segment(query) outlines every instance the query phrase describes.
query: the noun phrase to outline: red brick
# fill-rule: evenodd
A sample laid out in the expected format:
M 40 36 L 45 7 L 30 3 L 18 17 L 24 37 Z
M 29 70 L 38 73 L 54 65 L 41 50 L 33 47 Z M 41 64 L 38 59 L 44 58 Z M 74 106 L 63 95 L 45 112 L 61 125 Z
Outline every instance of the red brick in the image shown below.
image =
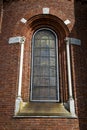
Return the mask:
M 73 0 L 44 0 L 46 1 L 40 0 L 17 0 L 19 1 L 13 0 L 8 3 L 4 3 L 4 13 L 2 27 L 2 32 L 0 35 L 0 130 L 54 130 L 86 130 L 87 128 L 87 35 L 87 4 L 81 4 L 81 2 L 76 2 Z M 77 46 L 73 45 L 71 47 L 71 53 L 72 71 L 72 75 L 73 91 L 75 100 L 76 112 L 78 117 L 77 119 L 57 118 L 22 118 L 16 119 L 18 118 L 13 118 L 14 115 L 15 101 L 17 93 L 18 85 L 19 62 L 20 54 L 20 45 L 18 44 L 13 45 L 9 45 L 8 42 L 9 37 L 22 35 L 26 36 L 26 40 L 24 52 L 23 76 L 22 93 L 22 97 L 24 101 L 29 101 L 29 90 L 30 82 L 31 60 L 31 43 L 32 35 L 34 31 L 33 29 L 36 29 L 36 26 L 31 30 L 30 26 L 33 20 L 34 16 L 41 14 L 42 14 L 42 11 L 43 7 L 49 7 L 50 9 L 50 14 L 62 20 L 63 21 L 67 19 L 71 21 L 71 25 L 67 25 L 69 30 L 69 36 L 78 38 L 82 40 L 81 46 Z M 68 95 L 67 78 L 67 67 L 62 66 L 67 63 L 65 62 L 66 58 L 66 54 L 63 54 L 63 60 L 59 59 L 62 62 L 60 63 L 61 67 L 60 72 L 61 72 L 60 76 L 62 75 L 63 79 L 60 78 L 60 86 L 62 86 L 62 82 L 65 83 L 65 93 L 64 100 L 66 101 L 68 98 L 67 93 Z M 19 21 L 22 17 L 26 18 L 29 22 L 27 24 L 23 24 Z M 60 45 L 59 43 L 60 50 L 59 48 L 60 53 L 61 52 L 65 49 L 65 46 L 62 40 Z M 57 26 L 56 24 L 55 27 L 55 32 L 59 30 L 56 30 Z M 66 34 L 64 34 L 62 38 L 64 38 Z M 63 74 L 62 69 L 63 67 L 64 72 Z M 60 25 L 58 27 L 61 29 Z M 37 26 L 40 27 L 40 25 Z

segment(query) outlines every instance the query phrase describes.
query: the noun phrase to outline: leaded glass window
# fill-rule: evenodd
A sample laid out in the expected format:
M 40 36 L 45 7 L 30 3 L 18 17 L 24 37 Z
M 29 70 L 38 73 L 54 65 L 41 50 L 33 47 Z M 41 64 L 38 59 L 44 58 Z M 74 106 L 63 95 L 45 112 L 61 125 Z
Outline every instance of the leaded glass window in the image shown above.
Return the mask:
M 57 39 L 56 34 L 52 31 L 48 29 L 42 29 L 37 31 L 36 31 L 33 37 L 32 50 L 32 67 L 31 90 L 31 100 L 34 101 L 57 101 L 59 100 L 59 96 L 58 75 L 57 54 Z

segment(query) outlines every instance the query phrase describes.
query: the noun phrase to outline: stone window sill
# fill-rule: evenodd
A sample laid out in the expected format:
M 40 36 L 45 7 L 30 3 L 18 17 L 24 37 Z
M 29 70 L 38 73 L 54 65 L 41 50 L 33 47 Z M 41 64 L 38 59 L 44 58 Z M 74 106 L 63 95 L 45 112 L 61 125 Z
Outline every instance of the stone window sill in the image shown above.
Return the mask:
M 71 114 L 70 112 L 66 110 L 63 104 L 64 103 L 43 103 L 29 102 L 21 102 L 19 111 L 14 117 L 20 118 L 23 117 L 52 117 L 67 118 L 78 118 L 76 116 Z

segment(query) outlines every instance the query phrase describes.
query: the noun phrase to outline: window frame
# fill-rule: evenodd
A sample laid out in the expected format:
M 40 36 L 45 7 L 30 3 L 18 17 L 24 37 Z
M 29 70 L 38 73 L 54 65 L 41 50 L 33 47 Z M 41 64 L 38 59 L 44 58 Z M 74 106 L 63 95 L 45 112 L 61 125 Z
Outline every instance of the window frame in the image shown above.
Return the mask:
M 60 88 L 59 83 L 59 63 L 58 50 L 58 38 L 56 34 L 52 29 L 48 28 L 39 28 L 41 29 L 37 29 L 33 34 L 32 39 L 32 44 L 31 42 L 32 46 L 31 44 L 32 48 L 31 55 L 32 53 L 31 58 L 31 80 L 30 93 L 30 101 L 35 102 L 60 102 L 60 97 L 59 86 Z M 53 33 L 55 37 L 55 43 L 56 41 L 55 45 L 56 43 L 55 47 L 56 55 L 55 54 L 56 58 L 55 56 L 56 64 L 56 69 L 57 73 L 56 71 L 56 76 L 57 82 L 56 80 L 56 85 L 57 89 L 56 87 L 57 91 L 57 100 L 34 100 L 32 99 L 33 95 L 32 97 L 32 90 L 33 92 L 32 88 L 33 74 L 33 58 L 34 50 L 33 52 L 34 43 L 34 39 L 36 34 L 40 31 L 42 30 L 46 30 L 49 31 Z

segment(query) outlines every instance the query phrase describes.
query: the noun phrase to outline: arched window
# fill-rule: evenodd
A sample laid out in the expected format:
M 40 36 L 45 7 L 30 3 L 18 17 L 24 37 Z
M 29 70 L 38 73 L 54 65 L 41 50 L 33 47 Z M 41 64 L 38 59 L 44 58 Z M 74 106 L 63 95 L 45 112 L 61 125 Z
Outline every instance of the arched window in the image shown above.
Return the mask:
M 51 30 L 47 28 L 43 28 L 36 31 L 33 36 L 32 43 L 32 66 L 31 83 L 31 101 L 41 101 L 45 102 L 48 101 L 55 102 L 59 102 L 59 81 L 58 64 L 58 52 L 57 41 L 58 43 L 57 37 L 54 31 Z

